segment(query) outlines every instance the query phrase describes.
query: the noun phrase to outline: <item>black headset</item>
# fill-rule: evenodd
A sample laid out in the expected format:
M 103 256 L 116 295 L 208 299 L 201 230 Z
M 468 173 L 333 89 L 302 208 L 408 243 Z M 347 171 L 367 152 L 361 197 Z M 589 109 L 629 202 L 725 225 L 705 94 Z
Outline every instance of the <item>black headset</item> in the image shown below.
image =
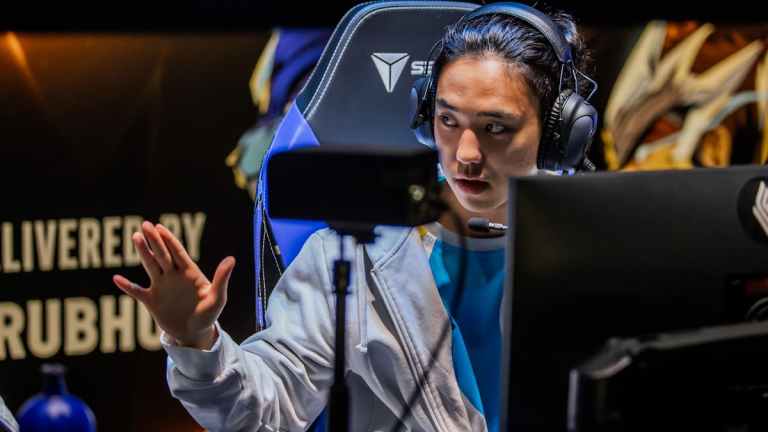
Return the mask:
M 573 63 L 570 46 L 563 36 L 554 22 L 545 14 L 529 6 L 518 3 L 495 3 L 482 6 L 464 16 L 460 20 L 468 20 L 479 16 L 493 14 L 503 14 L 521 19 L 543 34 L 549 42 L 561 64 L 560 81 L 558 88 L 559 94 L 548 114 L 544 119 L 537 159 L 538 168 L 554 171 L 571 173 L 582 168 L 594 171 L 594 166 L 586 157 L 596 129 L 598 116 L 596 110 L 588 101 L 597 89 L 597 84 L 587 76 L 576 69 Z M 432 68 L 427 75 L 416 80 L 411 90 L 411 110 L 413 114 L 411 126 L 419 142 L 436 149 L 433 131 L 433 123 L 436 92 L 436 77 L 438 73 Z M 586 99 L 578 94 L 578 74 L 593 84 L 593 90 Z M 574 89 L 563 89 L 563 74 L 569 72 L 573 75 Z M 428 61 L 441 57 L 442 46 L 440 40 L 432 49 Z

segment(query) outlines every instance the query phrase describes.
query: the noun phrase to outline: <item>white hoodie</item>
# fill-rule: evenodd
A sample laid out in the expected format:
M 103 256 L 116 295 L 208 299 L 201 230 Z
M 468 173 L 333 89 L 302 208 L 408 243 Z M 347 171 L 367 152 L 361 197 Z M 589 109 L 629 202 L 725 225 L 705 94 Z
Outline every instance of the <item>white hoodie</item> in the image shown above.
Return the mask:
M 0 429 L 4 432 L 18 432 L 18 426 L 12 414 L 3 401 L 2 397 L 0 397 Z
M 267 312 L 269 327 L 238 345 L 219 327 L 220 337 L 209 352 L 176 346 L 164 335 L 161 339 L 169 357 L 167 377 L 171 391 L 202 426 L 212 431 L 284 431 L 305 430 L 326 405 L 333 374 L 335 298 L 332 285 L 332 268 L 339 251 L 339 239 L 333 231 L 321 230 L 311 236 L 278 283 L 270 297 Z M 353 264 L 347 311 L 347 380 L 350 391 L 351 431 L 391 431 L 429 363 L 447 319 L 419 234 L 415 229 L 378 227 L 378 241 L 365 247 L 345 243 L 346 256 Z M 447 340 L 436 354 L 436 361 L 406 423 L 408 431 L 487 431 L 484 418 L 462 394 L 456 381 L 451 354 L 451 341 Z

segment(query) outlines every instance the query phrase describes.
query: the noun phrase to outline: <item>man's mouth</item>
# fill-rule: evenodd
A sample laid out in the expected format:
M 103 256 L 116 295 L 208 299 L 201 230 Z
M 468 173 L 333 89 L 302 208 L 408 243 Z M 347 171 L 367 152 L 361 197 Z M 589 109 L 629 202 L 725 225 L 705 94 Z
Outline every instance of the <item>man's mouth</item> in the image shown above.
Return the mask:
M 488 182 L 480 180 L 455 179 L 455 183 L 460 189 L 466 193 L 473 194 L 479 194 L 487 190 L 491 186 Z

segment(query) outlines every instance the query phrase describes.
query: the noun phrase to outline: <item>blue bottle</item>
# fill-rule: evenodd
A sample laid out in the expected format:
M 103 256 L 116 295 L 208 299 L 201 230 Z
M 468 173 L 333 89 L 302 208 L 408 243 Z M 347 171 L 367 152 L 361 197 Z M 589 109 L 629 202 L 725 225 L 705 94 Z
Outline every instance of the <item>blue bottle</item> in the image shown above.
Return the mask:
M 17 417 L 21 432 L 96 432 L 96 424 L 95 417 L 91 409 L 80 399 L 68 393 L 64 376 L 67 368 L 60 364 L 44 364 L 41 369 L 43 376 L 43 390 L 26 401 L 19 410 Z

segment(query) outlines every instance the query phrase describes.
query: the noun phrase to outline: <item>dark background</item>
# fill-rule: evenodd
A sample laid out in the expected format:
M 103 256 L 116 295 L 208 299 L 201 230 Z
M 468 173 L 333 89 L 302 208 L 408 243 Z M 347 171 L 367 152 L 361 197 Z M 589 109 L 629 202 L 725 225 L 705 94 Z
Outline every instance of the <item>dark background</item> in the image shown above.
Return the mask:
M 72 30 L 100 29 L 147 30 L 169 30 L 192 29 L 198 31 L 214 30 L 237 31 L 270 28 L 275 25 L 288 26 L 333 26 L 350 7 L 361 2 L 349 0 L 340 1 L 310 2 L 240 0 L 171 0 L 159 2 L 150 0 L 118 1 L 82 1 L 54 2 L 37 1 L 15 2 L 6 6 L 0 17 L 0 27 L 37 30 L 61 29 Z M 766 15 L 759 3 L 743 0 L 723 2 L 646 0 L 642 1 L 596 1 L 548 0 L 546 4 L 567 10 L 586 23 L 618 25 L 655 19 L 686 20 L 690 19 L 740 22 L 749 21 L 760 22 Z M 530 4 L 543 2 L 526 1 Z
M 231 170 L 223 162 L 241 135 L 255 120 L 256 110 L 251 101 L 248 80 L 267 36 L 266 32 L 238 34 L 151 33 L 139 34 L 89 33 L 46 34 L 21 32 L 15 33 L 25 52 L 34 86 L 11 60 L 5 43 L 0 44 L 0 132 L 0 181 L 3 191 L 0 221 L 18 223 L 24 220 L 139 215 L 156 222 L 161 213 L 206 212 L 207 220 L 201 243 L 200 267 L 210 278 L 218 262 L 229 254 L 239 260 L 230 283 L 229 302 L 220 321 L 236 340 L 242 340 L 254 330 L 254 308 L 251 218 L 251 201 L 246 192 L 235 187 Z M 68 367 L 67 381 L 73 394 L 85 400 L 95 412 L 101 431 L 156 431 L 189 430 L 195 425 L 168 392 L 164 378 L 165 354 L 161 351 L 145 351 L 138 346 L 136 352 L 104 354 L 98 351 L 82 356 L 57 355 L 45 361 L 60 361 Z M 115 272 L 144 284 L 148 281 L 141 267 L 0 274 L 0 301 L 16 301 L 23 307 L 26 300 L 86 296 L 97 302 L 100 296 L 122 294 L 110 281 Z M 39 368 L 43 361 L 27 355 L 26 359 L 0 362 L 0 391 L 13 411 L 40 389 Z
M 157 1 L 138 0 L 119 2 L 18 2 L 5 6 L 0 14 L 0 31 L 13 31 L 22 43 L 39 86 L 36 91 L 14 64 L 4 44 L 0 42 L 0 183 L 3 187 L 0 221 L 17 223 L 24 220 L 137 214 L 155 221 L 161 212 L 205 212 L 208 216 L 201 244 L 201 268 L 210 276 L 222 257 L 233 254 L 238 261 L 230 286 L 230 300 L 221 318 L 222 324 L 239 342 L 254 330 L 251 202 L 246 192 L 235 187 L 231 171 L 223 162 L 243 132 L 256 121 L 257 111 L 250 98 L 248 80 L 271 29 L 276 26 L 332 27 L 354 2 L 268 2 L 237 0 Z M 180 405 L 168 394 L 164 374 L 165 354 L 143 350 L 110 354 L 94 353 L 78 357 L 57 356 L 51 359 L 67 364 L 69 389 L 93 407 L 102 431 L 166 431 L 198 429 Z M 605 61 L 595 77 L 599 82 L 612 82 L 631 39 L 647 20 L 656 18 L 714 20 L 718 23 L 768 21 L 766 14 L 743 1 L 714 4 L 655 1 L 609 3 L 552 1 L 548 4 L 568 10 L 591 30 L 590 44 Z M 0 275 L 0 301 L 88 296 L 96 300 L 104 294 L 121 294 L 111 283 L 112 270 L 97 270 Z M 0 391 L 13 412 L 39 389 L 39 367 L 42 360 L 0 362 Z M 130 278 L 145 282 L 141 267 L 117 270 Z M 608 91 L 598 94 L 595 103 L 601 112 Z

